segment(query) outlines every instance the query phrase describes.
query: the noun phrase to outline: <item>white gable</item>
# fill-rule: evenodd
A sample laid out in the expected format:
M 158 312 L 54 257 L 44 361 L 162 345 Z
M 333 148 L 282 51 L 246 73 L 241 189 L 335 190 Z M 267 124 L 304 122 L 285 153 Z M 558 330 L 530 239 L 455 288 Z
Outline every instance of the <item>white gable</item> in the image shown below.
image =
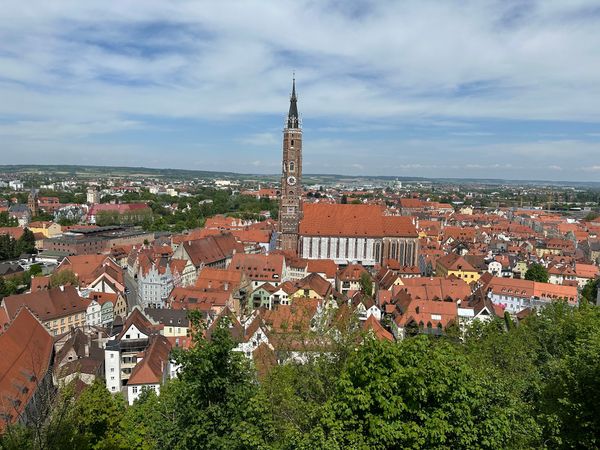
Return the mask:
M 136 327 L 133 323 L 127 330 L 124 334 L 122 340 L 146 339 L 149 337 L 145 334 Z

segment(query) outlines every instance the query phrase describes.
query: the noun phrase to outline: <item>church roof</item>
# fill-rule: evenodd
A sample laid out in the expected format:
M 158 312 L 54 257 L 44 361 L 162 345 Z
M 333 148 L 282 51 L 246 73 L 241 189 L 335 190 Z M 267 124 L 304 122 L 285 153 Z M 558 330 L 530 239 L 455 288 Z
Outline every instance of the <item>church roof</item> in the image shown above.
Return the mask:
M 329 204 L 314 203 L 303 205 L 303 218 L 300 224 L 300 235 L 309 236 L 382 237 L 417 237 L 417 230 L 411 218 L 404 216 L 385 216 L 383 207 L 379 205 Z

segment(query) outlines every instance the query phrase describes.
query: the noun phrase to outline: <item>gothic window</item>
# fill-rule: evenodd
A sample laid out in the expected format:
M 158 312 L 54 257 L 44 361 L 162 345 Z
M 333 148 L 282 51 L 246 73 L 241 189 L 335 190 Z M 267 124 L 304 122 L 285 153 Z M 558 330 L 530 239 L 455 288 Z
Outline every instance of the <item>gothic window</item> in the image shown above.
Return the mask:
M 295 146 L 294 145 L 294 139 L 291 139 L 291 147 Z
M 289 195 L 292 196 L 294 195 L 294 191 L 289 191 Z
M 378 263 L 380 260 L 380 245 L 381 244 L 377 243 L 375 245 L 375 252 L 374 250 L 375 255 L 375 259 Z
M 293 161 L 292 160 L 289 164 L 289 170 L 290 172 L 294 172 L 295 170 L 295 165 Z
M 336 254 L 335 252 L 336 258 L 339 258 L 340 245 L 340 241 L 338 237 L 336 240 Z

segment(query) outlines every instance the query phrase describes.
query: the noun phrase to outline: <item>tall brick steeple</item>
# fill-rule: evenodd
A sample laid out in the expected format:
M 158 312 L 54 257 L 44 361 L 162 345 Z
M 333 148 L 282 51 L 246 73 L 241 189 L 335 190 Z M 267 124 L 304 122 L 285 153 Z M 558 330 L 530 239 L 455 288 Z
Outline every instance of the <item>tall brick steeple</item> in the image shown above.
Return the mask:
M 283 157 L 279 214 L 279 226 L 278 249 L 298 252 L 298 235 L 299 225 L 302 215 L 302 134 L 301 123 L 298 112 L 294 77 L 289 109 L 285 127 L 283 131 Z

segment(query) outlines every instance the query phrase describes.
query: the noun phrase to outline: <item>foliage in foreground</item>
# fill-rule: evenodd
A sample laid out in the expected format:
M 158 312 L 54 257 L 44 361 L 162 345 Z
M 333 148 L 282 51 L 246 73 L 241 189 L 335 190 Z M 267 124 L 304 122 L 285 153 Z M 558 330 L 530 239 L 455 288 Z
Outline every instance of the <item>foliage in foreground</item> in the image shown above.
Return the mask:
M 597 448 L 600 444 L 600 389 L 596 380 L 600 369 L 600 309 L 587 305 L 574 309 L 559 302 L 520 325 L 507 327 L 504 320 L 474 325 L 463 342 L 419 336 L 397 343 L 379 342 L 368 338 L 359 346 L 351 339 L 327 357 L 314 357 L 306 364 L 277 366 L 258 383 L 249 361 L 236 351 L 225 325 L 214 333 L 210 343 L 197 336 L 195 349 L 175 355 L 182 368 L 181 376 L 164 387 L 159 397 L 148 391 L 130 408 L 120 396 L 112 396 L 97 382 L 76 400 L 59 401 L 51 417 L 44 423 L 41 433 L 15 426 L 0 441 L 0 448 L 188 449 L 197 448 L 226 449 L 321 449 L 450 448 L 461 449 L 490 448 Z

